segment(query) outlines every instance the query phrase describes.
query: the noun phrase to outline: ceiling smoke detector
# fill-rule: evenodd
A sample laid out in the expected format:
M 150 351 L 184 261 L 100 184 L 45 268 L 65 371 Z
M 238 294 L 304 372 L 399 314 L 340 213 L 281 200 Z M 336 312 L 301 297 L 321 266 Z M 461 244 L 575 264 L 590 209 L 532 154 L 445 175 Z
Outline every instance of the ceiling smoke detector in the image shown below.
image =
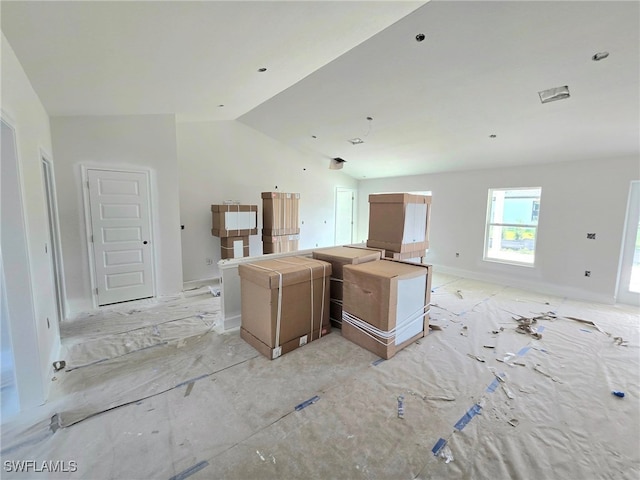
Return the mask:
M 337 158 L 332 158 L 330 161 L 329 169 L 334 170 L 342 169 L 344 164 L 347 161 L 339 157 L 335 157 Z
M 565 99 L 570 97 L 568 86 L 562 86 L 538 92 L 542 104 L 547 103 L 558 100 Z
M 350 139 L 347 141 L 354 145 L 356 145 L 364 143 L 364 142 L 361 138 L 357 137 Z

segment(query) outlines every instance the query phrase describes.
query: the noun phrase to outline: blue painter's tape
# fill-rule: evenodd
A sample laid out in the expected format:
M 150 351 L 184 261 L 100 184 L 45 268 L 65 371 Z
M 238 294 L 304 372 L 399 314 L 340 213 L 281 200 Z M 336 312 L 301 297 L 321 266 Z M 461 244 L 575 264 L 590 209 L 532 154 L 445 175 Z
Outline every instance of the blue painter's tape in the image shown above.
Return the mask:
M 482 407 L 478 404 L 474 404 L 465 414 L 454 426 L 455 430 L 461 431 L 472 419 L 472 418 L 480 413 Z
M 371 363 L 373 364 L 371 365 L 376 366 L 385 361 L 385 359 L 381 358 L 380 358 L 375 361 Z
M 312 404 L 317 402 L 318 401 L 320 397 L 316 395 L 310 399 L 303 402 L 295 407 L 295 410 L 298 411 L 303 409 Z
M 446 446 L 447 442 L 444 438 L 440 438 L 436 443 L 432 449 L 432 453 L 436 456 L 439 454 L 442 449 Z
M 490 393 L 494 393 L 497 388 L 498 388 L 499 382 L 497 378 L 495 378 L 489 385 L 486 390 L 486 391 Z
M 517 353 L 518 356 L 522 356 L 526 354 L 530 349 L 531 347 L 529 346 L 525 346 L 527 347 L 524 347 L 519 351 Z
M 182 480 L 201 470 L 210 464 L 206 461 L 202 461 L 168 479 L 170 480 Z

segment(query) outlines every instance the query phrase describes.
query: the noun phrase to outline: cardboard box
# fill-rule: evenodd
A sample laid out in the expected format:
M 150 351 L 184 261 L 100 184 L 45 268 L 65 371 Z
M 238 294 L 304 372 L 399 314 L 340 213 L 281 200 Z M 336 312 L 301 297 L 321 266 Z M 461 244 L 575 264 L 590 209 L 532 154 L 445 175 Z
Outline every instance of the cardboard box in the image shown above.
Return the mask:
M 399 253 L 397 252 L 385 251 L 385 257 L 394 260 L 401 260 L 416 263 L 422 263 L 422 259 L 426 254 L 426 250 L 418 250 L 420 251 Z
M 241 281 L 241 336 L 256 349 L 272 359 L 319 338 L 330 332 L 329 313 L 329 281 L 331 274 L 331 263 L 303 257 L 286 257 L 278 259 L 273 259 L 239 265 L 238 270 Z
M 240 236 L 238 237 L 224 237 L 220 238 L 221 244 L 221 259 L 227 259 L 240 258 L 249 256 L 249 236 Z
M 272 236 L 300 234 L 299 221 L 299 205 L 300 193 L 270 192 L 262 192 L 263 208 L 263 236 Z
M 428 316 L 431 287 L 431 266 L 390 260 L 380 260 L 356 265 L 348 265 L 344 266 L 342 335 L 348 339 L 385 359 L 391 358 L 400 350 L 425 335 L 428 330 L 429 320 Z
M 222 238 L 227 237 L 237 237 L 253 235 L 257 235 L 257 205 L 211 205 L 212 217 L 212 235 Z
M 431 196 L 402 193 L 388 194 L 370 194 L 369 199 L 370 210 L 369 227 L 369 234 L 366 247 L 375 247 L 400 253 L 426 250 L 429 246 L 429 219 L 431 203 Z
M 299 247 L 299 235 L 289 235 L 267 236 L 263 236 L 263 254 L 274 253 L 288 253 L 297 251 Z
M 331 324 L 339 329 L 342 323 L 343 275 L 343 269 L 344 265 L 364 263 L 381 259 L 382 252 L 378 249 L 369 249 L 361 247 L 343 246 L 336 247 L 318 250 L 312 252 L 313 258 L 325 261 L 331 263 L 332 267 L 331 285 L 330 290 L 331 307 L 330 314 Z

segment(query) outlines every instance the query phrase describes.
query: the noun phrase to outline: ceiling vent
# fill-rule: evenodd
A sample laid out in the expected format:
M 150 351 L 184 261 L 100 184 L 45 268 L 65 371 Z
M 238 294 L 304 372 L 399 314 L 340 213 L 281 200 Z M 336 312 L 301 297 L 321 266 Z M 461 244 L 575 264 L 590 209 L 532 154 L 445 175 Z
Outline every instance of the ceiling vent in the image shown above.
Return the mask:
M 337 158 L 332 158 L 330 161 L 329 169 L 334 170 L 342 169 L 344 164 L 347 161 L 339 157 L 335 157 Z
M 570 97 L 568 86 L 562 86 L 538 92 L 540 97 L 541 103 L 547 103 L 558 100 L 565 99 Z

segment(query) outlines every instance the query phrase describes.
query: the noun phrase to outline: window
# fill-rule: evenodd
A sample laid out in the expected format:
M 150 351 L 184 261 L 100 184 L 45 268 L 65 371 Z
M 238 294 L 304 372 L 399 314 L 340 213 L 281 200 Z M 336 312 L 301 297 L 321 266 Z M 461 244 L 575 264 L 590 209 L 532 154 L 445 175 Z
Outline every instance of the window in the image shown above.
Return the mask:
M 489 197 L 485 243 L 484 259 L 494 261 L 523 265 L 534 265 L 535 249 L 540 206 L 541 188 L 537 187 L 533 188 L 501 189 L 489 189 Z

